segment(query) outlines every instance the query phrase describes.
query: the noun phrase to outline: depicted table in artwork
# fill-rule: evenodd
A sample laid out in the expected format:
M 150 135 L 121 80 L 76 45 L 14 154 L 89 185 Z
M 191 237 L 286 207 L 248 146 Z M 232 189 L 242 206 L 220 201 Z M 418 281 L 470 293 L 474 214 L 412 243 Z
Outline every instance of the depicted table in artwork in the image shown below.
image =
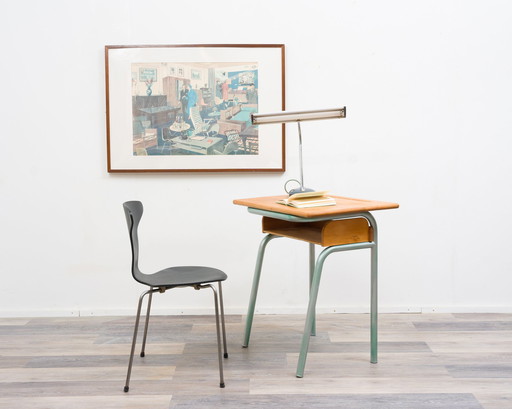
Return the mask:
M 158 128 L 175 119 L 176 114 L 179 110 L 179 108 L 168 106 L 156 106 L 158 107 L 153 107 L 139 108 L 139 115 L 145 115 L 151 122 L 151 128 Z
M 215 151 L 219 152 L 223 152 L 223 139 L 219 137 L 214 137 L 200 136 L 199 135 L 183 139 L 179 137 L 172 138 L 174 148 L 182 149 L 190 152 L 198 154 L 205 155 L 215 154 Z
M 187 137 L 186 133 L 190 128 L 190 124 L 189 124 L 185 122 L 174 122 L 169 128 L 172 132 L 179 133 L 182 139 L 186 139 Z
M 336 252 L 361 249 L 371 249 L 371 254 L 370 351 L 370 362 L 377 363 L 377 347 L 378 295 L 377 286 L 378 268 L 377 249 L 377 223 L 370 211 L 398 208 L 398 204 L 392 203 L 334 196 L 337 205 L 298 209 L 275 202 L 288 196 L 269 196 L 234 200 L 234 204 L 246 206 L 250 213 L 262 216 L 262 231 L 266 234 L 259 247 L 246 321 L 243 346 L 248 348 L 265 249 L 267 245 L 272 239 L 283 237 L 309 242 L 309 257 L 310 291 L 308 307 L 296 374 L 299 378 L 303 377 L 308 348 L 311 335 L 315 335 L 315 311 L 323 264 L 329 255 Z M 315 262 L 315 244 L 324 247 Z

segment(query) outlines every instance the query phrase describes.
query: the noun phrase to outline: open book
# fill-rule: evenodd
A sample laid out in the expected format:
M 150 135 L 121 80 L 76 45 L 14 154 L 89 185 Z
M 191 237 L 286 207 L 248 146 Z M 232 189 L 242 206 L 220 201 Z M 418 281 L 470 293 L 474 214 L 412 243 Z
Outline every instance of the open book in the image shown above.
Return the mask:
M 285 199 L 280 200 L 276 202 L 278 203 L 290 206 L 297 208 L 304 208 L 325 206 L 336 205 L 335 199 L 326 195 L 327 191 L 319 191 L 317 192 L 306 192 L 294 194 Z

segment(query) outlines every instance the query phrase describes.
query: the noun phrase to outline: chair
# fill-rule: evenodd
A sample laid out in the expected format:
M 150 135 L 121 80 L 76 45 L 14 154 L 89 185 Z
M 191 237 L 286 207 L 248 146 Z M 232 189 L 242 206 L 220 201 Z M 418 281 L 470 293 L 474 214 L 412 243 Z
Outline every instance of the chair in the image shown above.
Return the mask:
M 222 151 L 219 151 L 214 149 L 213 152 L 214 155 L 227 155 L 238 150 L 239 146 L 237 142 L 234 142 L 232 141 L 227 143 Z
M 222 327 L 222 333 L 224 352 L 224 358 L 228 358 L 226 342 L 222 287 L 221 282 L 227 279 L 227 275 L 223 272 L 212 267 L 190 266 L 169 267 L 152 274 L 144 274 L 139 269 L 139 250 L 138 227 L 143 214 L 143 204 L 139 201 L 128 201 L 123 204 L 125 214 L 129 232 L 132 254 L 131 272 L 133 277 L 136 281 L 149 287 L 139 298 L 132 344 L 124 392 L 128 392 L 130 379 L 142 305 L 144 297 L 149 294 L 142 347 L 140 356 L 144 358 L 152 297 L 153 293 L 159 292 L 163 293 L 167 290 L 179 287 L 192 287 L 197 290 L 211 288 L 214 295 L 218 352 L 220 387 L 224 389 L 223 365 L 222 360 L 219 318 L 219 304 Z M 218 283 L 218 295 L 213 285 L 214 281 Z
M 191 107 L 190 110 L 190 118 L 194 129 L 192 137 L 199 134 L 203 134 L 208 132 L 211 126 L 211 120 L 208 121 L 204 121 L 201 117 L 198 107 Z
M 165 127 L 163 128 L 162 129 L 162 139 L 163 143 L 160 149 L 160 153 L 163 154 L 166 149 L 169 151 L 168 153 L 169 155 L 175 143 L 173 140 L 176 136 L 171 134 L 171 132 L 169 128 Z
M 216 136 L 218 135 L 220 129 L 220 125 L 216 123 L 212 125 L 211 126 L 207 132 L 207 133 L 209 137 Z
M 225 134 L 227 141 L 222 151 L 217 150 L 213 149 L 213 154 L 217 155 L 221 155 L 236 154 L 240 151 L 241 147 L 241 138 L 239 135 L 238 131 L 234 130 L 227 130 Z
M 229 147 L 229 151 L 224 153 L 225 154 L 231 153 L 232 152 L 236 152 L 241 149 L 242 149 L 242 140 L 237 130 L 228 130 L 224 132 L 227 138 L 228 142 L 228 143 L 225 150 Z

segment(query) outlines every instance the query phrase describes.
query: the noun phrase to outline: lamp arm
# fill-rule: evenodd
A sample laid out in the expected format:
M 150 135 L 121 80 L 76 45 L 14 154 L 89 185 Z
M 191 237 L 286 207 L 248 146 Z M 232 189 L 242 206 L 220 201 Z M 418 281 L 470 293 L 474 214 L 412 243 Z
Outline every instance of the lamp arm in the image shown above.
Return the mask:
M 304 186 L 303 167 L 302 146 L 302 141 L 301 126 L 300 121 L 297 121 L 298 126 L 299 142 L 299 154 L 300 174 L 300 181 L 301 185 L 300 187 L 302 191 L 304 190 Z
M 298 126 L 299 140 L 299 154 L 300 176 L 300 182 L 294 179 L 292 179 L 288 180 L 285 184 L 285 190 L 290 196 L 294 194 L 306 192 L 310 192 L 314 191 L 313 189 L 304 187 L 303 169 L 302 146 L 302 137 L 301 130 L 300 121 L 301 120 L 297 121 Z M 295 181 L 300 183 L 300 187 L 295 189 L 288 190 L 287 191 L 286 186 L 290 181 Z

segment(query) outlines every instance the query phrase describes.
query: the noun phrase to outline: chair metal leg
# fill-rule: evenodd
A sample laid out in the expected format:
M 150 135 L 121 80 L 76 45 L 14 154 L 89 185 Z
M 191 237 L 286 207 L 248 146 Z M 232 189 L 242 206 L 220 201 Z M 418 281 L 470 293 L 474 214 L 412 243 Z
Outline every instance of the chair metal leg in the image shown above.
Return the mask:
M 224 354 L 224 358 L 228 358 L 227 346 L 226 335 L 225 324 L 224 309 L 223 298 L 222 285 L 220 281 L 218 282 L 219 292 L 220 310 L 221 316 L 222 336 L 223 340 Z
M 153 293 L 151 292 L 149 295 L 147 308 L 146 315 L 145 325 L 143 339 L 142 346 L 140 354 L 140 358 L 145 356 L 145 349 L 147 337 L 148 328 L 150 315 L 151 306 Z M 153 289 L 152 286 L 151 289 Z
M 217 292 L 211 284 L 208 284 L 204 286 L 199 286 L 202 288 L 206 287 L 210 287 L 214 294 L 216 321 L 217 342 L 218 350 L 219 371 L 220 379 L 220 387 L 223 388 L 225 387 L 223 371 L 222 353 L 221 346 L 221 334 L 220 336 L 221 331 L 220 327 L 218 299 Z
M 255 269 L 254 273 L 252 286 L 248 310 L 246 319 L 246 323 L 243 344 L 241 345 L 245 348 L 248 348 L 251 331 L 254 314 L 255 306 L 258 290 L 261 272 L 265 249 L 269 241 L 275 238 L 280 237 L 269 234 L 262 239 L 259 247 Z
M 152 288 L 144 292 L 143 292 L 139 298 L 138 306 L 137 311 L 133 337 L 130 356 L 129 361 L 126 380 L 124 388 L 124 392 L 129 392 L 129 385 L 131 374 L 132 367 L 135 348 L 140 318 L 141 309 L 143 300 L 146 295 L 158 291 L 158 290 Z

